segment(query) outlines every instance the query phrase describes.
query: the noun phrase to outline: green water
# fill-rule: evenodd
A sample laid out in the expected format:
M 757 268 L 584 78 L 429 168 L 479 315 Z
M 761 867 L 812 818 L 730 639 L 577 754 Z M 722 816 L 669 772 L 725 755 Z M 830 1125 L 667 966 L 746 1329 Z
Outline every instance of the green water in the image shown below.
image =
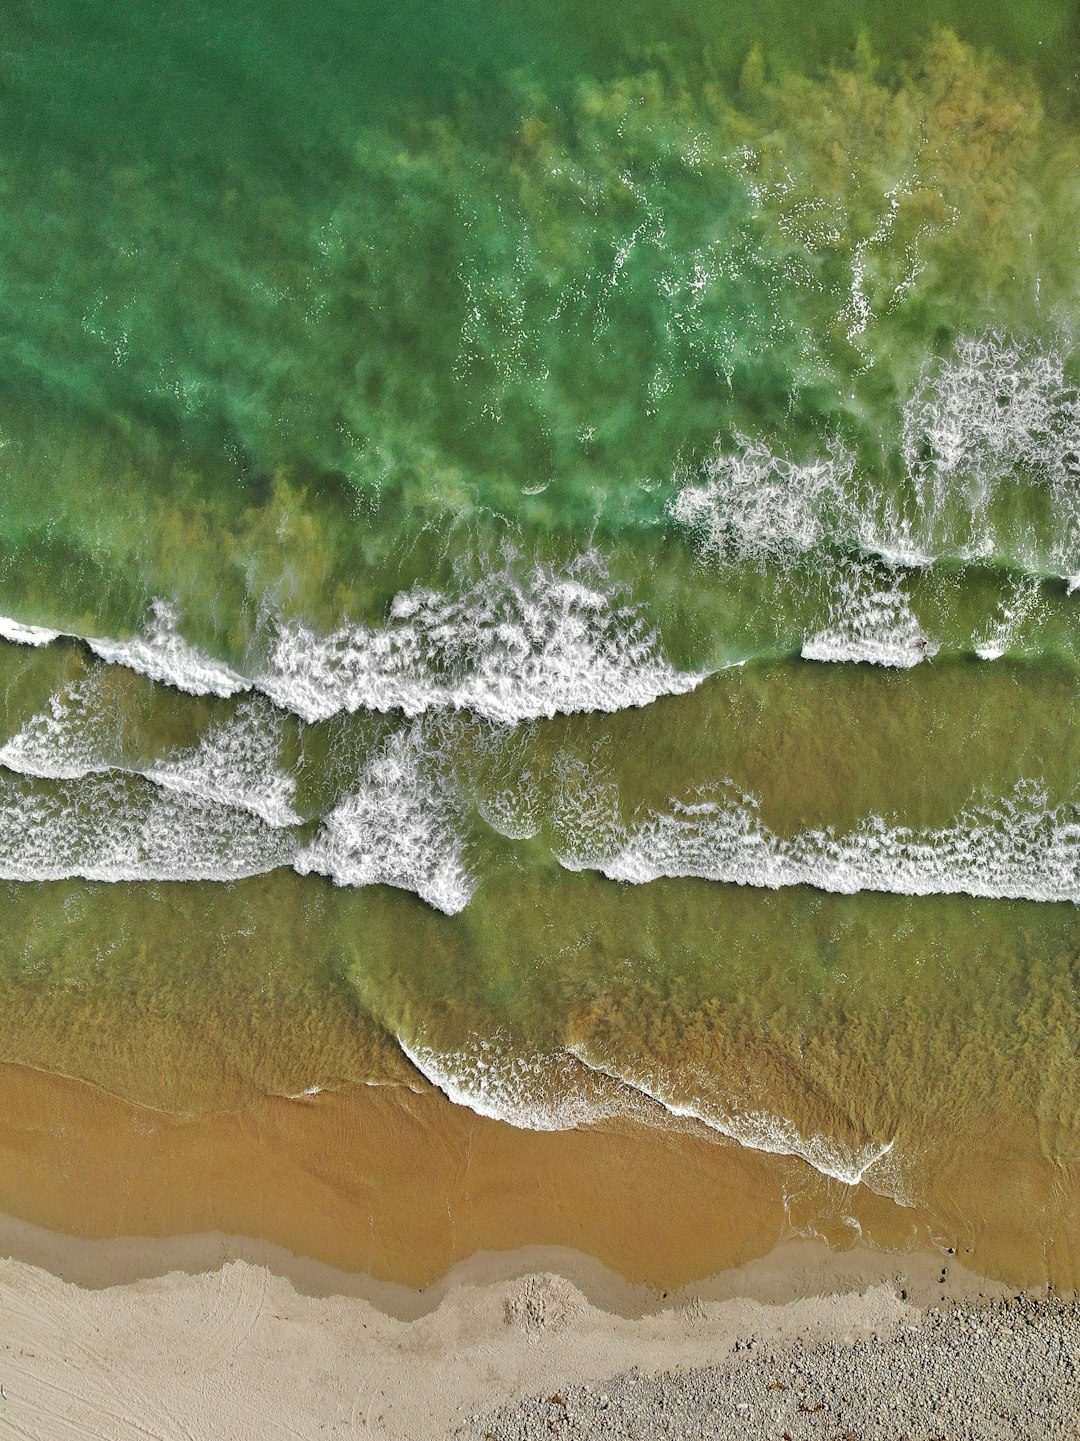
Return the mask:
M 1080 838 L 1073 711 L 1080 682 L 1080 359 L 1076 347 L 1080 157 L 1076 15 L 1064 4 L 871 6 L 535 5 L 199 4 L 171 13 L 69 2 L 11 9 L 0 55 L 0 616 L 0 873 L 5 887 L 0 1056 L 76 1074 L 168 1110 L 370 1079 L 423 1084 L 520 1125 L 578 1124 L 653 1095 L 735 1139 L 929 1206 L 939 1156 L 976 1154 L 988 1113 L 1030 1134 L 1037 1187 L 1080 1160 L 1075 1046 Z

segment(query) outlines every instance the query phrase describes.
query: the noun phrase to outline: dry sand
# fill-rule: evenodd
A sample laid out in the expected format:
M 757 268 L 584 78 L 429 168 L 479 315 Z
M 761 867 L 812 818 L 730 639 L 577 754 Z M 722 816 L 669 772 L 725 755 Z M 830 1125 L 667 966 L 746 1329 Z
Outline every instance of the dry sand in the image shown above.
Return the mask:
M 192 1441 L 373 1436 L 423 1441 L 452 1437 L 782 1435 L 772 1415 L 786 1404 L 801 1435 L 842 1436 L 845 1419 L 833 1379 L 845 1357 L 864 1387 L 877 1366 L 886 1403 L 932 1399 L 925 1358 L 940 1353 L 957 1387 L 971 1389 L 970 1429 L 938 1432 L 944 1436 L 1067 1436 L 1068 1426 L 1040 1430 L 1020 1401 L 1038 1383 L 1060 1395 L 1059 1418 L 1076 1413 L 1076 1305 L 1064 1305 L 1046 1322 L 1046 1304 L 1027 1308 L 1042 1321 L 1011 1326 L 1008 1346 L 985 1319 L 1014 1314 L 989 1306 L 995 1288 L 937 1256 L 882 1257 L 865 1251 L 831 1253 L 818 1243 L 792 1242 L 765 1258 L 666 1300 L 625 1282 L 581 1254 L 549 1248 L 472 1258 L 424 1293 L 339 1272 L 268 1246 L 219 1235 L 163 1240 L 74 1241 L 7 1218 L 0 1228 L 0 1384 L 0 1433 L 46 1441 Z M 955 1365 L 958 1315 L 979 1317 L 1007 1369 L 1016 1366 L 1013 1431 L 980 1430 L 980 1347 L 975 1331 L 962 1333 L 963 1366 Z M 948 1328 L 924 1309 L 981 1298 L 980 1309 L 952 1310 L 952 1354 L 941 1343 Z M 865 1413 L 865 1400 L 846 1420 L 850 1435 L 885 1436 L 885 1430 L 850 1430 Z M 906 1346 L 909 1368 L 894 1364 Z

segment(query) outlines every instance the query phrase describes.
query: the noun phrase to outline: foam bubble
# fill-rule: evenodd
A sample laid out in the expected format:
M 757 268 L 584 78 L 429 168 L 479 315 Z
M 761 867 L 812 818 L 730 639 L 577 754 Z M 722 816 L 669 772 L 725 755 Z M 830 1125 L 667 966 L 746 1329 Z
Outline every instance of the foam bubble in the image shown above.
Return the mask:
M 477 884 L 468 867 L 458 799 L 453 786 L 442 773 L 438 757 L 428 753 L 422 731 L 396 732 L 364 765 L 356 788 L 327 816 L 314 840 L 296 857 L 295 868 L 301 874 L 317 871 L 343 886 L 385 884 L 409 890 L 447 914 L 456 914 L 467 905 Z
M 0 779 L 0 877 L 8 880 L 39 881 L 77 877 L 114 882 L 125 880 L 231 880 L 262 873 L 289 863 L 296 847 L 292 835 L 270 829 L 248 814 L 192 798 L 162 792 L 139 778 L 114 773 L 43 785 L 14 775 Z
M 579 711 L 614 711 L 692 689 L 704 676 L 679 672 L 664 658 L 657 634 L 633 605 L 604 583 L 597 556 L 589 554 L 562 572 L 536 565 L 519 579 L 510 561 L 452 595 L 418 585 L 396 596 L 384 627 L 347 624 L 328 635 L 317 635 L 296 622 L 278 625 L 267 666 L 256 683 L 274 701 L 310 722 L 363 708 L 381 711 L 400 709 L 411 717 L 438 708 L 468 709 L 481 716 L 506 723 Z
M 1031 782 L 1021 782 L 1004 800 L 967 806 L 949 826 L 917 830 L 873 816 L 840 837 L 829 830 L 811 830 L 786 840 L 763 825 L 756 800 L 727 784 L 698 792 L 688 801 L 671 800 L 666 811 L 652 810 L 622 832 L 616 844 L 605 851 L 587 845 L 559 853 L 560 862 L 572 870 L 596 869 L 611 879 L 641 883 L 664 877 L 692 877 L 773 889 L 802 884 L 833 892 L 882 891 L 908 895 L 965 894 L 978 897 L 1080 902 L 1080 809 L 1073 803 L 1051 806 L 1044 792 Z

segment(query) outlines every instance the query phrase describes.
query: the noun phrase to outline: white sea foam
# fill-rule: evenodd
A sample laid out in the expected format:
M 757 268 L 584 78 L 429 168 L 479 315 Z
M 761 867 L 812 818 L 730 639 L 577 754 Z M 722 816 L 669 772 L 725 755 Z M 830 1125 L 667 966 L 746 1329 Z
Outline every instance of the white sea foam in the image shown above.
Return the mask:
M 290 862 L 296 846 L 291 834 L 271 829 L 246 813 L 162 791 L 137 778 L 114 773 L 45 785 L 17 777 L 0 778 L 0 877 L 8 880 L 39 881 L 79 877 L 94 880 L 232 880 L 265 872 Z
M 924 633 L 912 609 L 899 570 L 876 563 L 852 561 L 845 567 L 835 566 L 830 574 L 831 591 L 826 625 L 804 642 L 801 653 L 804 659 L 829 662 L 861 662 L 896 668 L 908 668 L 935 654 L 940 646 Z
M 466 1046 L 452 1051 L 435 1051 L 422 1038 L 406 1041 L 398 1037 L 402 1051 L 423 1075 L 454 1102 L 482 1115 L 526 1130 L 559 1131 L 590 1125 L 613 1116 L 635 1114 L 634 1095 L 626 1088 L 597 1080 L 564 1050 L 543 1054 L 516 1054 L 499 1039 L 475 1037 Z
M 11 618 L 0 616 L 0 638 L 14 643 L 36 647 L 41 647 L 49 644 L 59 638 L 61 632 L 44 627 L 26 624 Z
M 74 778 L 112 769 L 121 747 L 122 719 L 117 711 L 110 711 L 100 705 L 97 688 L 93 679 L 70 683 L 50 697 L 47 709 L 31 717 L 0 749 L 0 764 L 20 774 L 42 778 Z
M 981 634 L 973 637 L 975 652 L 980 659 L 996 660 L 1019 644 L 1021 633 L 1025 625 L 1038 618 L 1044 609 L 1040 582 L 1034 577 L 1018 577 L 1013 583 L 1009 594 L 1002 599 L 997 613 Z
M 229 719 L 208 729 L 193 748 L 173 753 L 142 772 L 151 780 L 168 789 L 252 812 L 272 827 L 289 827 L 302 821 L 294 808 L 296 780 L 278 766 L 285 719 L 263 700 L 252 698 L 244 700 Z
M 664 658 L 658 636 L 632 604 L 604 583 L 595 554 L 560 573 L 536 564 L 520 579 L 509 561 L 477 581 L 463 582 L 461 592 L 452 595 L 418 586 L 395 597 L 386 624 L 377 628 L 352 623 L 321 636 L 294 622 L 277 626 L 268 664 L 256 683 L 272 699 L 309 722 L 362 708 L 384 711 L 397 708 L 413 717 L 431 709 L 463 708 L 496 721 L 511 722 L 577 711 L 614 711 L 694 688 L 704 676 L 679 672 Z
M 704 1099 L 704 1092 L 716 1086 L 697 1085 L 694 1101 L 676 1099 L 673 1092 L 684 1087 L 688 1078 L 681 1076 L 682 1087 L 677 1086 L 674 1078 L 648 1068 L 607 1065 L 590 1055 L 585 1045 L 572 1045 L 571 1052 L 586 1066 L 647 1096 L 676 1117 L 695 1120 L 749 1149 L 800 1158 L 822 1174 L 853 1187 L 863 1181 L 868 1171 L 893 1150 L 894 1140 L 853 1146 L 819 1134 L 804 1136 L 792 1122 L 761 1107 L 730 1106 L 716 1099 Z
M 175 609 L 165 601 L 158 600 L 153 603 L 151 619 L 143 633 L 125 640 L 94 637 L 86 637 L 86 645 L 105 662 L 121 665 L 190 694 L 229 697 L 250 688 L 250 683 L 224 663 L 193 646 L 179 634 Z
M 295 867 L 301 875 L 314 871 L 328 876 L 339 886 L 384 884 L 409 890 L 447 914 L 456 914 L 468 904 L 477 883 L 468 866 L 459 802 L 454 788 L 442 772 L 438 757 L 427 753 L 423 732 L 417 729 L 396 733 L 365 763 L 356 788 L 329 813 L 314 840 L 296 858 Z
M 945 827 L 917 830 L 873 816 L 843 836 L 828 830 L 811 830 L 785 840 L 763 824 L 756 801 L 728 783 L 726 787 L 697 792 L 689 801 L 672 800 L 667 811 L 650 811 L 621 832 L 615 844 L 601 848 L 591 836 L 559 853 L 560 862 L 573 870 L 594 869 L 612 879 L 642 884 L 663 877 L 692 877 L 766 888 L 806 885 L 833 892 L 882 891 L 908 895 L 965 894 L 978 897 L 1080 902 L 1080 809 L 1073 803 L 1053 805 L 1033 783 L 1020 783 L 1011 795 L 997 802 L 970 805 Z

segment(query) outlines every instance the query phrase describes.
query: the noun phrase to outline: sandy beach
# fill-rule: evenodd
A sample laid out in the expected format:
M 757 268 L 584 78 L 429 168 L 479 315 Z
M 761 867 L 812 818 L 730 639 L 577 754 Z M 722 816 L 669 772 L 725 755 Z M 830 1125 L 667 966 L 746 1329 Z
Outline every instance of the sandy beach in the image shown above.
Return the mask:
M 865 1250 L 832 1253 L 820 1244 L 793 1241 L 755 1262 L 668 1297 L 624 1281 L 589 1257 L 558 1247 L 476 1255 L 424 1292 L 334 1270 L 267 1245 L 220 1234 L 156 1240 L 75 1241 L 5 1217 L 0 1228 L 0 1381 L 4 1384 L 0 1431 L 47 1440 L 165 1438 L 371 1436 L 416 1441 L 448 1437 L 617 1436 L 755 1436 L 1064 1437 L 1077 1432 L 1080 1325 L 1076 1303 L 1015 1296 L 936 1255 L 884 1257 Z M 890 1423 L 862 1426 L 877 1406 Z

